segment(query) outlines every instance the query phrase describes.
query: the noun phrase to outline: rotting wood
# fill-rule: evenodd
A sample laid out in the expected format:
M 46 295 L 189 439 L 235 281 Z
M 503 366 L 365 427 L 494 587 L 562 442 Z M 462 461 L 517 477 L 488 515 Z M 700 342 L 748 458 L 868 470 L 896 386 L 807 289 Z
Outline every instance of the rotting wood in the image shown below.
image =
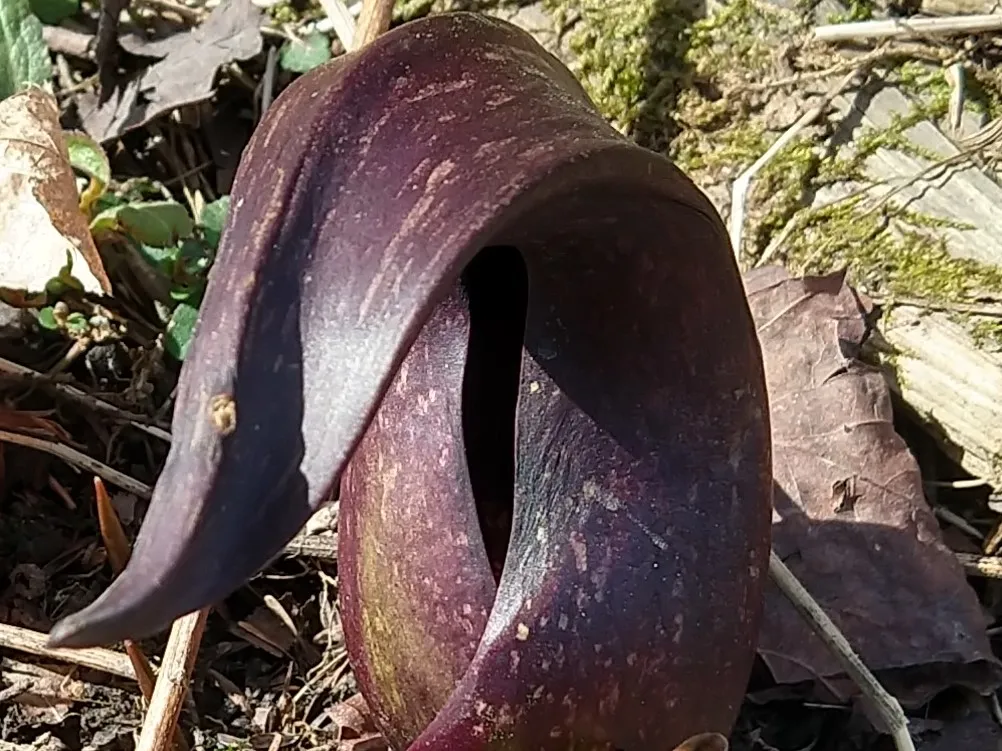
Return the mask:
M 881 362 L 893 387 L 914 410 L 942 449 L 967 471 L 999 488 L 1002 484 L 1002 354 L 984 351 L 967 329 L 954 321 L 955 312 L 899 304 L 888 306 L 877 325 L 880 334 L 894 354 Z M 893 192 L 892 202 L 919 213 L 944 219 L 971 229 L 947 227 L 937 230 L 952 255 L 1002 267 L 1002 187 L 977 166 L 970 163 L 955 164 L 945 170 L 929 170 L 930 162 L 918 156 L 882 147 L 866 163 L 867 174 L 880 183 L 866 190 L 876 200 Z M 847 142 L 862 128 L 882 129 L 914 111 L 914 102 L 899 89 L 888 87 L 877 91 L 861 110 L 854 96 L 839 96 L 834 101 L 844 121 L 858 123 Z M 921 121 L 905 132 L 911 143 L 948 161 L 963 151 L 930 121 Z M 855 190 L 855 186 L 842 186 L 819 192 L 814 205 L 824 205 Z
M 886 312 L 880 324 L 881 333 L 894 348 L 893 368 L 887 369 L 891 386 L 924 420 L 930 433 L 949 456 L 972 474 L 987 480 L 996 487 L 1002 486 L 1002 356 L 979 349 L 966 330 L 943 313 L 922 311 L 911 306 L 898 306 Z

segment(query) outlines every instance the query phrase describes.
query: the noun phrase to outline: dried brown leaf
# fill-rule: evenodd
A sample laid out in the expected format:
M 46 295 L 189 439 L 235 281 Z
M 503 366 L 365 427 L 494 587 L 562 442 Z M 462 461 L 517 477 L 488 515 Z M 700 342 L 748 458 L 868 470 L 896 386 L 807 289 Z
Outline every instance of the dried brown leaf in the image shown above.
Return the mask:
M 79 207 L 79 197 L 62 130 L 59 123 L 59 109 L 54 97 L 41 89 L 31 87 L 0 102 L 0 287 L 17 295 L 25 293 L 29 296 L 44 292 L 46 283 L 58 276 L 68 261 L 72 260 L 72 274 L 88 292 L 110 294 L 111 287 L 85 218 Z
M 379 732 L 372 717 L 371 711 L 362 694 L 356 693 L 330 709 L 328 713 L 335 727 L 338 740 L 337 751 L 386 751 L 388 747 L 386 741 Z
M 97 511 L 102 539 L 107 552 L 109 561 L 115 574 L 119 574 L 125 567 L 131 554 L 130 546 L 113 504 L 101 478 L 95 476 L 93 481 L 95 490 Z
M 113 502 L 101 478 L 96 476 L 93 480 L 95 491 L 97 511 L 102 539 L 113 571 L 117 575 L 124 569 L 131 555 L 131 547 L 123 529 Z M 151 697 L 155 683 L 155 676 L 148 659 L 140 647 L 132 640 L 124 640 L 124 647 L 136 673 L 137 682 L 144 697 L 148 702 Z M 176 733 L 175 743 L 178 750 L 185 747 L 183 739 Z
M 925 501 L 919 465 L 895 430 L 889 388 L 879 372 L 856 359 L 868 332 L 869 303 L 858 298 L 840 273 L 824 277 L 791 278 L 780 268 L 763 268 L 746 275 L 745 282 L 764 353 L 772 413 L 775 490 L 773 522 L 773 547 L 850 640 L 866 663 L 905 706 L 918 706 L 951 684 L 989 691 L 1002 683 L 1002 667 L 992 654 L 980 606 L 957 560 L 943 542 L 936 519 Z M 770 585 L 758 649 L 778 682 L 787 684 L 818 679 L 842 700 L 856 691 L 842 674 L 838 664 L 775 587 Z
M 107 97 L 103 91 L 101 100 L 93 93 L 83 92 L 77 100 L 84 128 L 97 141 L 107 141 L 145 124 L 154 118 L 173 109 L 207 99 L 212 95 L 217 69 L 228 63 L 253 57 L 262 50 L 263 42 L 260 30 L 262 12 L 249 0 L 229 0 L 218 5 L 201 26 L 171 37 L 169 50 L 162 60 L 148 68 Z
M 918 738 L 917 751 L 998 751 L 1002 746 L 1002 732 L 992 717 L 985 709 L 981 711 L 972 711 L 962 716 L 948 719 L 941 723 L 936 723 L 939 727 L 921 734 Z
M 16 410 L 0 406 L 0 430 L 4 430 L 56 441 L 70 442 L 71 438 L 67 431 L 56 423 L 42 416 L 47 413 L 24 410 Z

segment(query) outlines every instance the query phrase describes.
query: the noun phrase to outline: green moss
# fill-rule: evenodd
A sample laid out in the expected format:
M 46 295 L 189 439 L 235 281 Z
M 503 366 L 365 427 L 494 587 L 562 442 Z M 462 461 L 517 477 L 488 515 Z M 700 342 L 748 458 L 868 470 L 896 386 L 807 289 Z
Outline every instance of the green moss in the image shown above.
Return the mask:
M 699 181 L 710 181 L 722 172 L 737 172 L 749 166 L 768 148 L 770 139 L 761 123 L 755 120 L 756 104 L 743 92 L 733 90 L 743 84 L 768 80 L 773 66 L 777 39 L 795 37 L 799 27 L 797 18 L 772 6 L 759 4 L 756 0 L 732 0 L 708 17 L 694 22 L 685 36 L 686 46 L 683 62 L 686 75 L 676 96 L 673 115 L 683 127 L 668 148 L 668 153 L 679 166 Z
M 296 9 L 288 0 L 283 0 L 268 8 L 266 12 L 276 24 L 297 24 L 301 19 L 299 12 Z
M 552 15 L 558 28 L 572 27 L 567 40 L 575 57 L 572 68 L 602 113 L 621 130 L 627 130 L 637 115 L 645 92 L 645 72 L 650 46 L 648 28 L 654 16 L 657 0 L 639 0 L 627 3 L 611 3 L 600 0 L 544 0 L 544 6 Z
M 954 258 L 947 250 L 941 231 L 947 227 L 959 227 L 954 223 L 895 207 L 869 212 L 862 209 L 860 197 L 817 209 L 804 212 L 796 218 L 785 253 L 787 264 L 797 273 L 825 273 L 838 268 L 847 268 L 854 282 L 873 294 L 927 298 L 932 300 L 960 302 L 986 290 L 1002 290 L 1002 269 L 967 259 Z
M 954 258 L 947 250 L 943 229 L 971 229 L 960 223 L 888 204 L 876 210 L 860 196 L 814 210 L 803 208 L 784 220 L 772 222 L 776 231 L 790 221 L 794 224 L 788 230 L 783 256 L 789 268 L 800 273 L 823 273 L 846 267 L 853 282 L 874 294 L 925 298 L 945 302 L 961 302 L 987 290 L 1002 290 L 1002 269 L 967 259 Z M 887 74 L 889 80 L 899 85 L 917 101 L 911 112 L 896 116 L 886 128 L 871 128 L 854 139 L 852 154 L 826 158 L 812 165 L 806 158 L 801 162 L 803 171 L 816 173 L 810 179 L 814 188 L 846 180 L 865 181 L 864 163 L 880 149 L 892 149 L 933 161 L 939 156 L 921 149 L 908 139 L 907 131 L 920 121 L 945 116 L 949 105 L 949 88 L 940 71 L 908 61 Z M 796 179 L 796 163 L 788 159 L 785 164 L 777 160 L 776 174 L 790 182 Z M 782 194 L 782 187 L 775 185 L 765 187 L 770 195 Z
M 598 107 L 614 125 L 647 146 L 662 149 L 700 185 L 731 180 L 763 154 L 777 134 L 766 130 L 759 113 L 766 98 L 747 94 L 740 86 L 772 79 L 778 40 L 795 40 L 806 27 L 801 17 L 756 0 L 731 0 L 705 19 L 694 19 L 688 0 L 639 0 L 629 3 L 610 3 L 605 0 L 543 0 L 559 27 L 569 26 L 568 42 L 576 58 L 571 64 Z M 953 258 L 947 251 L 942 231 L 957 224 L 890 205 L 870 213 L 859 197 L 817 209 L 804 208 L 818 189 L 841 182 L 867 183 L 865 164 L 879 149 L 893 149 L 926 159 L 937 159 L 908 139 L 908 131 L 922 120 L 943 118 L 949 111 L 950 87 L 941 68 L 909 60 L 888 63 L 881 72 L 888 83 L 899 86 L 916 101 L 912 111 L 895 117 L 887 127 L 865 129 L 853 139 L 852 149 L 828 154 L 812 134 L 795 140 L 764 168 L 753 183 L 750 252 L 756 257 L 782 232 L 786 238 L 777 257 L 799 273 L 822 273 L 846 266 L 853 281 L 872 293 L 961 301 L 977 290 L 1002 290 L 1002 271 L 967 260 Z M 985 114 L 1000 106 L 974 76 L 968 76 L 966 108 Z M 846 19 L 859 20 L 872 17 L 873 0 L 854 0 Z
M 1002 351 L 1002 320 L 995 318 L 981 318 L 972 321 L 970 327 L 970 331 L 975 344 L 980 348 L 992 351 Z
M 405 22 L 424 17 L 433 11 L 435 0 L 398 0 L 395 4 L 393 17 L 395 22 Z
M 823 162 L 813 140 L 809 138 L 799 138 L 789 145 L 761 171 L 754 185 L 754 197 L 763 203 L 766 214 L 754 225 L 753 246 L 763 248 L 767 246 L 772 238 L 782 231 L 803 207 L 805 195 L 816 181 Z
M 727 70 L 734 70 L 736 66 L 746 73 L 765 69 L 773 60 L 777 35 L 789 30 L 791 18 L 774 7 L 759 3 L 755 0 L 732 0 L 715 13 L 692 24 L 689 35 L 689 48 L 685 57 L 699 77 L 711 75 Z
M 826 19 L 826 23 L 831 24 L 835 24 L 859 21 L 864 21 L 873 19 L 877 5 L 871 0 L 849 0 L 845 12 L 829 14 Z
M 757 125 L 749 122 L 738 122 L 715 132 L 711 142 L 704 134 L 694 129 L 683 131 L 672 144 L 672 158 L 688 172 L 693 173 L 722 169 L 741 169 L 750 165 L 769 147 L 769 142 L 761 128 Z

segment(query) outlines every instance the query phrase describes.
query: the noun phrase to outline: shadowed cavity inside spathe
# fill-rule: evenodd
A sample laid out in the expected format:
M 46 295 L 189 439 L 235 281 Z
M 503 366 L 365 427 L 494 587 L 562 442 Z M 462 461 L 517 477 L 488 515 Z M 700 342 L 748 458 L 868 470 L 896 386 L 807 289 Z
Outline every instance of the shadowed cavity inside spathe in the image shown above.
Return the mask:
M 481 250 L 463 272 L 460 283 L 469 305 L 471 327 L 469 347 L 463 382 L 462 426 L 468 468 L 480 526 L 495 582 L 500 579 L 511 534 L 515 461 L 515 423 L 528 295 L 528 273 L 520 252 L 515 247 L 495 246 Z

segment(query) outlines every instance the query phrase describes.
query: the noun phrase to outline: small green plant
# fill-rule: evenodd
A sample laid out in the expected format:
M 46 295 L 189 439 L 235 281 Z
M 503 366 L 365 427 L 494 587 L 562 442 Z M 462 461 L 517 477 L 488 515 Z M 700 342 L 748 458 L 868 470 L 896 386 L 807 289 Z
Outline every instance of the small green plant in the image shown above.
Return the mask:
M 320 32 L 313 32 L 301 39 L 290 39 L 283 46 L 280 53 L 279 62 L 282 68 L 288 71 L 298 73 L 304 73 L 327 62 L 332 58 L 330 37 Z
M 110 188 L 112 182 L 109 162 L 101 146 L 84 133 L 71 133 L 66 137 L 71 165 L 81 177 L 80 206 L 90 222 L 90 230 L 96 241 L 111 236 L 142 260 L 153 276 L 163 282 L 163 295 L 153 301 L 164 328 L 164 348 L 175 359 L 184 360 L 197 318 L 209 271 L 222 235 L 229 207 L 229 198 L 225 196 L 201 207 L 196 218 L 183 204 L 165 196 L 166 191 L 147 180 L 135 180 Z M 98 308 L 81 310 L 78 300 L 65 300 L 66 294 L 79 289 L 68 264 L 58 277 L 50 281 L 46 289 L 49 305 L 40 309 L 38 319 L 41 326 L 74 339 L 103 340 L 121 333 L 122 325 L 111 325 L 112 316 Z
M 197 311 L 204 293 L 207 275 L 214 259 L 228 210 L 229 200 L 225 197 L 205 206 L 197 221 L 183 205 L 171 200 L 118 200 L 98 213 L 90 222 L 94 234 L 113 233 L 124 239 L 155 272 L 168 282 L 167 300 L 158 300 L 166 328 L 164 345 L 167 352 L 179 360 L 184 360 L 197 317 Z

